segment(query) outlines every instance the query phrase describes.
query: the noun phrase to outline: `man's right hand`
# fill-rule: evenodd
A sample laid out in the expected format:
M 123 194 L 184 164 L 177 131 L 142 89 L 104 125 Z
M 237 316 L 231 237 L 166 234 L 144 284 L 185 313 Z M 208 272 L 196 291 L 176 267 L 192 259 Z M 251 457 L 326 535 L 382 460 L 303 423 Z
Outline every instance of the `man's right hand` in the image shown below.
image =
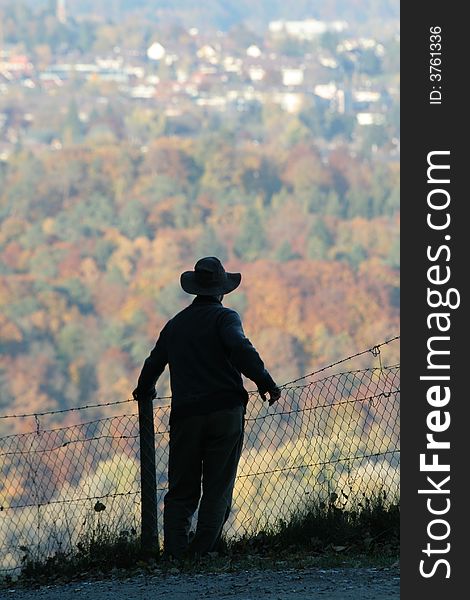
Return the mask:
M 269 406 L 273 404 L 278 401 L 281 396 L 281 392 L 280 388 L 276 386 L 276 387 L 273 388 L 264 393 L 260 394 L 263 400 L 268 400 Z M 267 393 L 269 396 L 269 398 L 266 397 Z
M 138 400 L 136 401 L 143 400 L 149 398 L 153 401 L 157 396 L 156 390 L 153 391 L 153 392 L 142 395 L 142 394 L 138 388 L 136 388 L 132 393 L 134 400 Z

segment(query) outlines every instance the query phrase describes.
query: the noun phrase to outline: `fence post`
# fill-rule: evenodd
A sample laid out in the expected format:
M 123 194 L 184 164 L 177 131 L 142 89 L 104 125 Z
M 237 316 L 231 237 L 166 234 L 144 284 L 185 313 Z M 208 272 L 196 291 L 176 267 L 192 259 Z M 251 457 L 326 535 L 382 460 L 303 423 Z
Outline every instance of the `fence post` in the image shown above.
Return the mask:
M 148 556 L 159 547 L 158 541 L 157 516 L 155 445 L 153 407 L 152 398 L 138 401 L 139 423 L 140 452 L 141 486 L 141 548 L 144 556 Z

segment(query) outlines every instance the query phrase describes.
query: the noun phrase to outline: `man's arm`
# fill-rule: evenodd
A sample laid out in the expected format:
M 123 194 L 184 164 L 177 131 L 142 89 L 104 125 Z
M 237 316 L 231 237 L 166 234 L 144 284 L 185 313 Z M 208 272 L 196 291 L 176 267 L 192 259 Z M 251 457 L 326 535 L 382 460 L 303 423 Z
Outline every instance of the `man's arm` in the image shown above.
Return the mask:
M 223 342 L 228 351 L 231 362 L 238 368 L 241 373 L 256 383 L 259 391 L 263 399 L 266 399 L 265 393 L 269 393 L 269 403 L 271 404 L 281 397 L 279 389 L 269 373 L 266 369 L 260 356 L 250 341 L 245 335 L 243 329 L 240 317 L 234 310 L 224 311 L 220 326 L 220 334 Z
M 138 379 L 137 387 L 133 392 L 134 399 L 155 398 L 155 384 L 165 368 L 168 361 L 166 341 L 166 325 L 161 332 L 159 337 L 155 345 L 150 354 L 145 361 Z

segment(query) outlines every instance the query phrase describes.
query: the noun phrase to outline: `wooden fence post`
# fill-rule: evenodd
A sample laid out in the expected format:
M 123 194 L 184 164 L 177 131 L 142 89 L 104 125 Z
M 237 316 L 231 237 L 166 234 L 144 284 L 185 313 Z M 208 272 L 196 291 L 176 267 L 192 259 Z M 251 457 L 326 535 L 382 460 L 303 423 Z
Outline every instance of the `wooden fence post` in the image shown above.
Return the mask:
M 144 556 L 149 557 L 154 553 L 155 557 L 159 546 L 158 540 L 157 517 L 156 476 L 155 449 L 154 419 L 153 412 L 153 400 L 149 398 L 138 402 L 140 447 L 141 491 L 141 548 Z

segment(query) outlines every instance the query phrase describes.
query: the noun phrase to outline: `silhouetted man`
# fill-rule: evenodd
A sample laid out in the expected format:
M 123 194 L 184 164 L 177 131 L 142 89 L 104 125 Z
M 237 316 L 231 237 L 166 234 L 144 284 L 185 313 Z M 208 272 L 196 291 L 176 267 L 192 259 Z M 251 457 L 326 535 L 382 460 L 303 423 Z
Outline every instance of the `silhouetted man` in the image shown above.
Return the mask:
M 241 374 L 255 382 L 263 399 L 268 395 L 270 405 L 279 399 L 281 392 L 266 369 L 258 353 L 244 333 L 238 313 L 222 305 L 223 296 L 237 288 L 241 280 L 241 273 L 227 273 L 217 257 L 205 257 L 196 262 L 194 270 L 182 273 L 180 281 L 184 291 L 197 296 L 193 302 L 169 321 L 162 330 L 155 346 L 144 364 L 133 395 L 136 400 L 155 397 L 155 385 L 165 366 L 169 364 L 172 395 L 170 419 L 170 435 L 168 476 L 169 488 L 164 499 L 164 554 L 179 559 L 185 556 L 203 555 L 217 549 L 224 524 L 229 516 L 236 473 L 243 443 L 244 415 L 249 395 L 243 385 Z M 196 533 L 188 545 L 189 529 L 200 500 Z

